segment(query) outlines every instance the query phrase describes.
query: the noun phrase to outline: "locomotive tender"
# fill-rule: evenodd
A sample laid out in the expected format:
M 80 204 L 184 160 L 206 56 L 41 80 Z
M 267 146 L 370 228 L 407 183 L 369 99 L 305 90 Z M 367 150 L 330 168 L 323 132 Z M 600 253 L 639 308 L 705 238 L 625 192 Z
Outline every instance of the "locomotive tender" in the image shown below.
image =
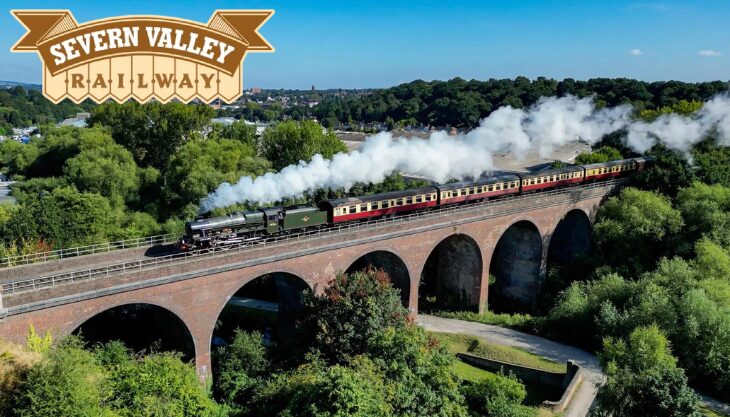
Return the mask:
M 317 207 L 302 205 L 287 207 L 270 207 L 211 218 L 197 219 L 186 223 L 185 234 L 179 242 L 180 249 L 203 248 L 238 243 L 333 226 L 351 222 L 363 221 L 472 202 L 493 199 L 508 195 L 516 195 L 617 178 L 641 171 L 652 161 L 653 157 L 641 157 L 602 163 L 551 169 L 530 173 L 518 173 L 484 177 L 471 181 L 464 181 L 409 189 L 365 196 L 326 200 L 319 203 Z

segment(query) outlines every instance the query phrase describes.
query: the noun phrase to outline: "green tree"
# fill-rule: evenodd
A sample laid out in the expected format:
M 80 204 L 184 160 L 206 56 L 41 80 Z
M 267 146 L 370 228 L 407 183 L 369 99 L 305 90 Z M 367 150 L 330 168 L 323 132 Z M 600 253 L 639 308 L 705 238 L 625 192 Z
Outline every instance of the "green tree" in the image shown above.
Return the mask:
M 393 415 L 400 416 L 430 415 L 451 416 L 463 416 L 466 411 L 456 376 L 451 368 L 452 358 L 446 350 L 428 337 L 422 329 L 411 322 L 406 309 L 402 307 L 399 294 L 390 284 L 388 276 L 383 271 L 371 270 L 346 275 L 341 274 L 319 295 L 309 294 L 306 299 L 303 319 L 305 335 L 310 334 L 310 352 L 328 365 L 357 366 L 360 357 L 366 356 L 375 366 L 384 379 L 388 394 L 386 398 Z
M 365 272 L 357 272 L 350 274 L 339 274 L 327 287 L 322 294 L 307 293 L 303 315 L 303 321 L 306 325 L 304 333 L 313 337 L 311 347 L 318 352 L 328 361 L 334 363 L 346 363 L 355 356 L 369 353 L 371 349 L 370 343 L 387 328 L 404 329 L 408 322 L 408 311 L 402 306 L 399 292 L 391 286 L 388 276 L 382 270 L 369 270 Z
M 692 186 L 681 189 L 677 194 L 676 205 L 682 214 L 685 223 L 683 240 L 690 248 L 685 248 L 685 253 L 691 248 L 692 243 L 703 237 L 726 247 L 730 247 L 730 188 L 719 185 L 707 185 L 700 183 L 693 183 Z
M 667 149 L 658 144 L 646 154 L 654 157 L 654 161 L 650 164 L 648 168 L 634 176 L 634 182 L 638 188 L 654 191 L 670 197 L 674 197 L 679 189 L 690 186 L 696 179 L 694 170 L 687 160 L 686 156 L 679 153 L 679 152 Z
M 27 170 L 35 161 L 38 156 L 38 147 L 33 144 L 24 145 L 18 142 L 11 140 L 0 141 L 0 172 L 11 175 L 25 174 Z
M 656 326 L 636 328 L 627 340 L 607 338 L 604 342 L 604 350 L 599 356 L 608 380 L 599 390 L 597 398 L 598 404 L 593 413 L 598 416 L 630 417 L 643 415 L 681 417 L 700 417 L 697 397 L 693 390 L 687 386 L 687 380 L 682 370 L 676 366 L 676 360 L 671 354 L 668 341 Z
M 656 193 L 627 188 L 617 197 L 612 197 L 599 209 L 594 234 L 598 253 L 611 265 L 629 272 L 641 272 L 650 269 L 672 244 L 672 240 L 682 227 L 683 221 L 680 212 L 674 209 L 667 198 Z
M 201 199 L 213 191 L 223 182 L 236 183 L 242 176 L 256 176 L 261 175 L 268 171 L 270 167 L 269 163 L 265 159 L 255 156 L 255 151 L 248 145 L 242 142 L 229 139 L 211 139 L 205 140 L 199 139 L 188 142 L 178 149 L 172 157 L 169 164 L 167 185 L 164 190 L 167 205 L 174 213 L 178 213 L 187 205 L 193 205 L 197 207 Z
M 96 355 L 108 370 L 108 383 L 111 393 L 106 402 L 117 415 L 124 417 L 146 416 L 151 417 L 210 417 L 220 415 L 220 408 L 208 395 L 197 376 L 193 365 L 184 363 L 176 353 L 157 353 L 141 357 L 134 356 L 118 342 L 113 342 L 107 345 L 98 347 Z
M 209 139 L 223 138 L 240 142 L 246 144 L 256 151 L 258 148 L 258 140 L 256 132 L 256 126 L 247 124 L 243 121 L 236 121 L 229 125 L 213 124 L 211 132 L 207 135 Z
M 608 146 L 602 146 L 589 152 L 581 152 L 575 159 L 575 164 L 580 165 L 584 165 L 596 163 L 600 163 L 623 159 L 623 157 L 618 149 Z
M 70 416 L 68 417 L 108 416 L 116 416 L 105 404 L 111 393 L 106 381 L 106 374 L 93 355 L 85 350 L 79 340 L 70 338 L 55 346 L 49 351 L 46 358 L 29 370 L 25 384 L 20 392 L 15 412 L 20 417 Z
M 672 114 L 678 114 L 686 116 L 689 116 L 701 109 L 704 103 L 698 100 L 693 100 L 689 101 L 685 99 L 682 99 L 671 105 L 665 106 L 655 109 L 644 109 L 638 112 L 637 116 L 642 119 L 648 121 L 652 121 L 663 115 Z
M 110 136 L 107 142 L 100 146 L 82 150 L 78 155 L 67 160 L 64 167 L 64 174 L 80 191 L 97 193 L 107 197 L 118 206 L 135 197 L 139 187 L 139 182 L 137 166 L 130 152 L 113 142 Z
M 360 358 L 354 367 L 337 366 L 326 367 L 319 363 L 304 366 L 289 374 L 281 374 L 263 387 L 255 399 L 251 416 L 270 417 L 384 417 L 393 415 L 386 399 L 386 392 L 382 378 L 372 364 L 366 358 Z
M 257 332 L 249 333 L 236 329 L 232 343 L 225 346 L 220 347 L 216 353 L 216 364 L 217 362 L 215 389 L 217 397 L 233 408 L 238 415 L 244 415 L 247 411 L 246 406 L 255 392 L 259 385 L 263 385 L 267 376 L 271 374 L 271 367 L 263 341 L 262 335 Z
M 62 187 L 45 194 L 29 196 L 22 210 L 15 211 L 12 217 L 4 226 L 4 239 L 19 242 L 25 238 L 40 238 L 51 243 L 56 247 L 67 247 L 102 242 L 107 240 L 109 235 L 115 231 L 118 213 L 113 211 L 107 199 L 98 194 L 88 193 L 82 193 L 71 187 Z
M 188 105 L 177 102 L 172 102 L 165 104 L 153 101 L 142 105 L 135 102 L 128 102 L 123 104 L 111 103 L 103 103 L 96 108 L 88 122 L 91 125 L 100 124 L 109 128 L 115 141 L 132 152 L 136 162 L 143 167 L 152 166 L 164 172 L 170 158 L 180 146 L 193 137 L 201 133 L 210 125 L 210 121 L 214 114 L 213 108 L 206 105 Z
M 335 153 L 348 151 L 343 142 L 339 140 L 333 132 L 324 130 L 320 125 L 313 121 L 306 120 L 300 122 L 292 121 L 281 122 L 265 130 L 262 137 L 262 153 L 272 164 L 275 170 L 280 170 L 289 165 L 298 163 L 302 161 L 308 162 L 315 154 L 319 154 L 326 158 L 331 158 Z

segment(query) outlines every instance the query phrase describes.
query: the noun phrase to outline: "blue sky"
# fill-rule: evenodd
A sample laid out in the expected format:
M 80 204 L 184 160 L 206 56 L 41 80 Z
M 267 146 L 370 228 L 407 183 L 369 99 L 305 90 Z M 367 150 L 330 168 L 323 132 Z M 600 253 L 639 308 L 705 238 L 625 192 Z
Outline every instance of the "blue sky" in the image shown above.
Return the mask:
M 249 54 L 244 65 L 244 87 L 285 88 L 348 88 L 383 87 L 418 79 L 446 79 L 458 76 L 466 79 L 511 78 L 522 75 L 532 78 L 542 75 L 555 78 L 628 77 L 650 81 L 675 79 L 685 81 L 730 80 L 730 1 L 641 2 L 607 1 L 497 1 L 431 0 L 413 1 L 219 0 L 215 1 L 127 0 L 66 1 L 46 0 L 4 1 L 6 10 L 0 14 L 0 79 L 39 83 L 41 76 L 38 55 L 10 53 L 9 48 L 24 32 L 8 11 L 12 8 L 70 9 L 79 22 L 124 14 L 161 14 L 205 22 L 215 9 L 274 8 L 276 13 L 260 32 L 277 48 L 275 54 Z

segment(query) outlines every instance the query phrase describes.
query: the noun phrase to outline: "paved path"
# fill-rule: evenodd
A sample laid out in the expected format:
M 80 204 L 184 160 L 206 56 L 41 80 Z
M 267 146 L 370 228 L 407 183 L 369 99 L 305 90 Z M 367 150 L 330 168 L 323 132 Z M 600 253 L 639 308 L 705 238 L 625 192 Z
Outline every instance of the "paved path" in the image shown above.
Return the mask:
M 584 374 L 584 379 L 564 414 L 565 417 L 582 417 L 587 416 L 596 394 L 598 385 L 604 378 L 597 358 L 584 350 L 513 330 L 491 325 L 425 315 L 418 315 L 418 321 L 426 330 L 439 332 L 468 334 L 495 344 L 518 347 L 555 361 L 562 362 L 573 360 L 582 367 Z

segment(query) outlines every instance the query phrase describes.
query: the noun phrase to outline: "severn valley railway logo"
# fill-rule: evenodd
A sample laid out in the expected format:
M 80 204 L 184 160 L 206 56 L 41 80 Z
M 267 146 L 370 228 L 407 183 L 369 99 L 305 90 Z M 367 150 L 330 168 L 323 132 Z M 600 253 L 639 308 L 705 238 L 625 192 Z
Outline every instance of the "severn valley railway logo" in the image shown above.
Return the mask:
M 187 103 L 196 98 L 208 103 L 218 98 L 229 103 L 242 95 L 242 65 L 247 52 L 273 52 L 274 48 L 258 33 L 258 29 L 273 15 L 274 10 L 221 10 L 214 12 L 207 25 L 182 19 L 158 16 L 126 16 L 104 19 L 78 24 L 69 10 L 14 10 L 10 11 L 28 31 L 10 50 L 14 52 L 38 52 L 43 65 L 43 94 L 55 104 L 67 98 L 77 103 L 86 99 L 102 102 L 111 99 L 122 102 L 133 99 L 143 103 L 153 99 L 164 103 L 174 99 Z

